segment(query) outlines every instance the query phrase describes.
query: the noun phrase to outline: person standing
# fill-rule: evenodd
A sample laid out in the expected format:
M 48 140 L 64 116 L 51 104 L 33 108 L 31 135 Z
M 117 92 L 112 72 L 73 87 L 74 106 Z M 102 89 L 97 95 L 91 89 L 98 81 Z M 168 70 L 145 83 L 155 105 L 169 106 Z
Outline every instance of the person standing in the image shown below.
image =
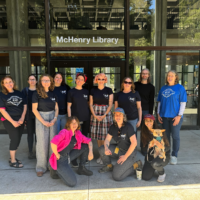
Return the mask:
M 158 108 L 157 113 L 159 122 L 164 126 L 162 127 L 166 130 L 166 134 L 169 141 L 170 143 L 170 136 L 172 136 L 173 143 L 172 146 L 172 152 L 170 162 L 172 164 L 177 164 L 177 158 L 180 145 L 180 130 L 183 120 L 183 115 L 185 108 L 187 100 L 187 95 L 186 91 L 184 87 L 178 83 L 179 81 L 178 73 L 174 70 L 170 70 L 167 74 L 166 79 L 166 85 L 161 88 L 159 92 L 157 102 L 158 100 Z
M 3 116 L 1 119 L 5 128 L 9 135 L 10 141 L 10 148 L 9 146 L 10 154 L 10 160 L 9 158 L 10 167 L 18 168 L 22 168 L 23 166 L 22 162 L 16 158 L 16 153 L 20 143 L 22 134 L 24 129 L 24 122 L 25 116 L 27 109 L 27 105 L 26 100 L 24 96 L 21 92 L 17 90 L 15 82 L 11 76 L 5 76 L 1 81 L 2 92 L 0 92 L 0 111 Z
M 60 130 L 64 129 L 65 125 L 67 121 L 67 95 L 70 88 L 69 86 L 65 84 L 65 81 L 62 73 L 60 72 L 56 72 L 54 76 L 54 82 L 55 86 L 54 89 L 54 93 L 56 94 L 58 102 L 59 112 L 57 120 L 57 134 L 58 134 Z
M 83 88 L 83 86 L 85 83 L 87 79 L 86 75 L 85 75 L 82 73 L 78 73 L 76 76 L 76 87 L 72 89 L 68 92 L 67 101 L 67 109 L 68 117 L 74 116 L 78 118 L 79 122 L 80 120 L 82 134 L 86 136 L 86 138 L 89 132 L 90 120 L 90 118 L 89 101 L 89 92 L 88 90 Z M 76 159 L 71 162 L 71 163 L 74 167 L 78 167 L 78 164 Z
M 135 92 L 135 86 L 132 79 L 129 77 L 125 77 L 121 85 L 121 91 L 116 94 L 115 99 L 115 108 L 119 107 L 124 109 L 125 113 L 127 117 L 128 122 L 133 126 L 135 132 L 137 132 L 137 128 L 140 126 L 142 118 L 142 117 L 141 99 L 139 94 L 136 90 Z M 137 138 L 137 133 L 136 136 Z
M 29 74 L 28 81 L 29 87 L 25 87 L 22 91 L 23 94 L 26 98 L 28 107 L 27 108 L 26 117 L 25 119 L 27 131 L 27 138 L 29 151 L 28 156 L 29 159 L 35 159 L 36 157 L 35 153 L 33 153 L 34 136 L 35 130 L 35 116 L 32 111 L 32 96 L 35 91 L 36 91 L 36 87 L 37 81 L 35 75 L 31 74 L 30 76 Z M 35 138 L 35 143 L 36 141 L 36 136 Z
M 98 147 L 102 146 L 103 144 L 109 129 L 113 122 L 111 111 L 111 110 L 113 103 L 113 93 L 111 88 L 105 86 L 104 84 L 107 83 L 107 78 L 105 74 L 101 73 L 97 75 L 96 76 L 94 80 L 94 84 L 98 84 L 98 87 L 92 88 L 90 92 L 90 107 L 91 113 L 92 113 L 90 122 L 91 128 L 91 138 L 97 140 Z M 100 156 L 97 160 L 98 165 L 99 164 L 103 164 L 103 163 Z
M 58 113 L 58 109 L 57 98 L 53 91 L 54 89 L 54 84 L 53 79 L 50 75 L 46 74 L 45 74 L 40 77 L 37 87 L 37 91 L 34 92 L 32 99 L 32 110 L 36 118 L 36 135 L 37 139 L 36 148 L 36 155 L 37 159 L 36 170 L 37 176 L 40 177 L 46 172 L 48 163 L 48 159 L 52 153 L 51 147 L 50 146 L 50 142 L 52 138 L 56 135 L 57 127 L 56 121 L 57 119 Z

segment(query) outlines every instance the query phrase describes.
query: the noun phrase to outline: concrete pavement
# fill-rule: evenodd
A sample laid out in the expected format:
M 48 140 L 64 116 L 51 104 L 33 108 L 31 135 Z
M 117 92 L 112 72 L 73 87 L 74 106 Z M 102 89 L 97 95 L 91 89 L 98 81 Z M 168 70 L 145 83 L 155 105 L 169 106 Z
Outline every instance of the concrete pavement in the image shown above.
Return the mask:
M 147 200 L 156 199 L 177 199 L 175 200 L 184 199 L 200 199 L 200 158 L 199 154 L 200 140 L 200 130 L 195 130 L 193 131 L 181 131 L 181 144 L 177 166 L 169 165 L 164 168 L 167 175 L 164 183 L 157 183 L 157 176 L 156 172 L 151 181 L 138 181 L 135 177 L 135 175 L 128 177 L 122 182 L 117 182 L 112 179 L 111 173 L 99 174 L 98 169 L 102 166 L 95 163 L 98 156 L 96 143 L 94 142 L 95 159 L 87 165 L 94 173 L 94 175 L 90 177 L 82 176 L 77 175 L 78 184 L 74 188 L 70 188 L 64 185 L 60 179 L 56 180 L 51 179 L 49 172 L 45 173 L 43 177 L 36 177 L 35 168 L 36 160 L 29 160 L 27 154 L 28 150 L 26 136 L 28 135 L 23 135 L 19 150 L 16 157 L 23 162 L 25 168 L 19 169 L 12 168 L 8 165 L 9 151 L 8 152 L 9 144 L 9 140 L 8 135 L 0 135 L 0 200 L 15 199 L 55 199 L 103 199 L 149 199 Z M 144 158 L 138 150 L 137 159 L 145 160 Z M 113 161 L 115 164 L 116 160 Z

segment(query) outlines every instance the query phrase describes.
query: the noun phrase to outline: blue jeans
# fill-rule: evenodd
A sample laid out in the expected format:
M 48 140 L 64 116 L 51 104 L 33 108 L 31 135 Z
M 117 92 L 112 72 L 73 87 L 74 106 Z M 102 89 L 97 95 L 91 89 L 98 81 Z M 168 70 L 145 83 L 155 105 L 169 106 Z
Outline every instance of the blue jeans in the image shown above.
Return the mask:
M 67 114 L 63 115 L 58 115 L 57 120 L 57 135 L 60 131 L 60 130 L 64 129 L 67 121 Z
M 137 137 L 137 129 L 136 125 L 138 121 L 138 118 L 134 120 L 127 120 L 133 127 L 136 134 L 136 139 Z
M 142 110 L 142 121 L 144 117 L 146 114 L 149 114 L 149 110 Z
M 163 123 L 162 125 L 163 127 L 166 131 L 166 135 L 170 143 L 170 136 L 172 136 L 173 143 L 172 148 L 172 154 L 170 155 L 177 157 L 178 155 L 178 153 L 180 145 L 180 130 L 183 120 L 183 118 L 181 118 L 179 124 L 175 126 L 173 126 L 174 121 L 173 120 L 172 122 L 173 118 L 168 118 L 162 117 Z

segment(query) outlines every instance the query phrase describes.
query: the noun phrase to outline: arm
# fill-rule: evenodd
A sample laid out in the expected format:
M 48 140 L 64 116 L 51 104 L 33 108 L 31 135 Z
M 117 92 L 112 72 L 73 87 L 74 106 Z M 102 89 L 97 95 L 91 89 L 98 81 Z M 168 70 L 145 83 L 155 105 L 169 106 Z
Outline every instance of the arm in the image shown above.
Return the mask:
M 99 119 L 97 115 L 96 116 L 93 108 L 93 97 L 91 94 L 89 100 L 89 105 L 91 112 L 95 119 L 96 118 L 98 121 Z
M 27 105 L 25 103 L 23 110 L 23 112 L 20 119 L 18 121 L 19 124 L 23 124 L 24 122 L 25 117 L 27 110 Z
M 110 142 L 112 138 L 112 136 L 108 133 L 104 142 L 105 154 L 106 155 L 112 155 L 111 151 L 109 149 Z
M 133 152 L 137 146 L 137 142 L 135 134 L 134 135 L 130 137 L 131 144 L 125 155 L 120 156 L 120 157 L 117 162 L 119 164 L 123 164 L 127 159 Z
M 114 105 L 114 109 L 118 108 L 118 101 L 115 101 Z
M 136 103 L 138 111 L 138 115 L 139 119 L 138 117 L 138 124 L 137 122 L 136 127 L 139 127 L 141 123 L 142 117 L 142 112 L 141 101 L 137 101 Z
M 7 112 L 5 109 L 1 108 L 0 107 L 0 111 L 4 118 L 10 122 L 10 124 L 11 122 L 14 127 L 19 127 L 20 125 L 16 120 L 15 122 Z
M 57 150 L 57 145 L 56 145 L 52 143 L 51 144 L 51 148 L 57 159 L 58 161 L 60 159 L 60 155 Z
M 162 124 L 163 123 L 162 119 L 159 114 L 160 112 L 160 105 L 161 105 L 159 101 L 158 104 L 157 111 L 158 121 Z
M 59 110 L 57 102 L 56 101 L 55 108 L 55 114 L 54 119 L 50 122 L 50 126 L 53 126 L 57 120 L 57 118 Z
M 174 126 L 178 125 L 183 114 L 186 106 L 186 102 L 180 102 L 180 106 L 178 116 L 177 116 L 174 118 L 173 119 L 174 122 L 173 125 Z
M 88 160 L 92 160 L 94 156 L 93 155 L 93 145 L 91 140 L 88 144 L 89 149 Z
M 68 102 L 67 105 L 67 109 L 68 117 L 71 117 L 71 107 L 72 103 Z
M 38 103 L 32 103 L 32 111 L 37 119 L 45 126 L 49 127 L 49 125 L 50 123 L 44 120 L 41 116 L 37 109 L 38 107 Z
M 150 93 L 149 100 L 149 114 L 153 114 L 154 100 L 155 92 L 155 88 L 153 85 L 153 88 Z

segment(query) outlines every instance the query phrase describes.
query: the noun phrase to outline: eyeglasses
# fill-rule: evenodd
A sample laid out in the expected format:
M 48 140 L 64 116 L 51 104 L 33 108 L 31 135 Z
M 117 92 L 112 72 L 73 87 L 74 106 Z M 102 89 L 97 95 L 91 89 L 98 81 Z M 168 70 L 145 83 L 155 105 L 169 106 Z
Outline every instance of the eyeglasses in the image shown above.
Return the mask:
M 149 75 L 149 73 L 142 73 L 142 75 Z
M 104 81 L 106 79 L 97 79 L 100 81 Z
M 131 82 L 124 81 L 124 84 L 127 84 L 131 85 L 133 83 Z
M 81 79 L 77 78 L 76 80 L 80 81 L 84 81 L 84 79 Z
M 51 80 L 42 80 L 42 82 L 47 83 L 51 82 L 49 81 Z

